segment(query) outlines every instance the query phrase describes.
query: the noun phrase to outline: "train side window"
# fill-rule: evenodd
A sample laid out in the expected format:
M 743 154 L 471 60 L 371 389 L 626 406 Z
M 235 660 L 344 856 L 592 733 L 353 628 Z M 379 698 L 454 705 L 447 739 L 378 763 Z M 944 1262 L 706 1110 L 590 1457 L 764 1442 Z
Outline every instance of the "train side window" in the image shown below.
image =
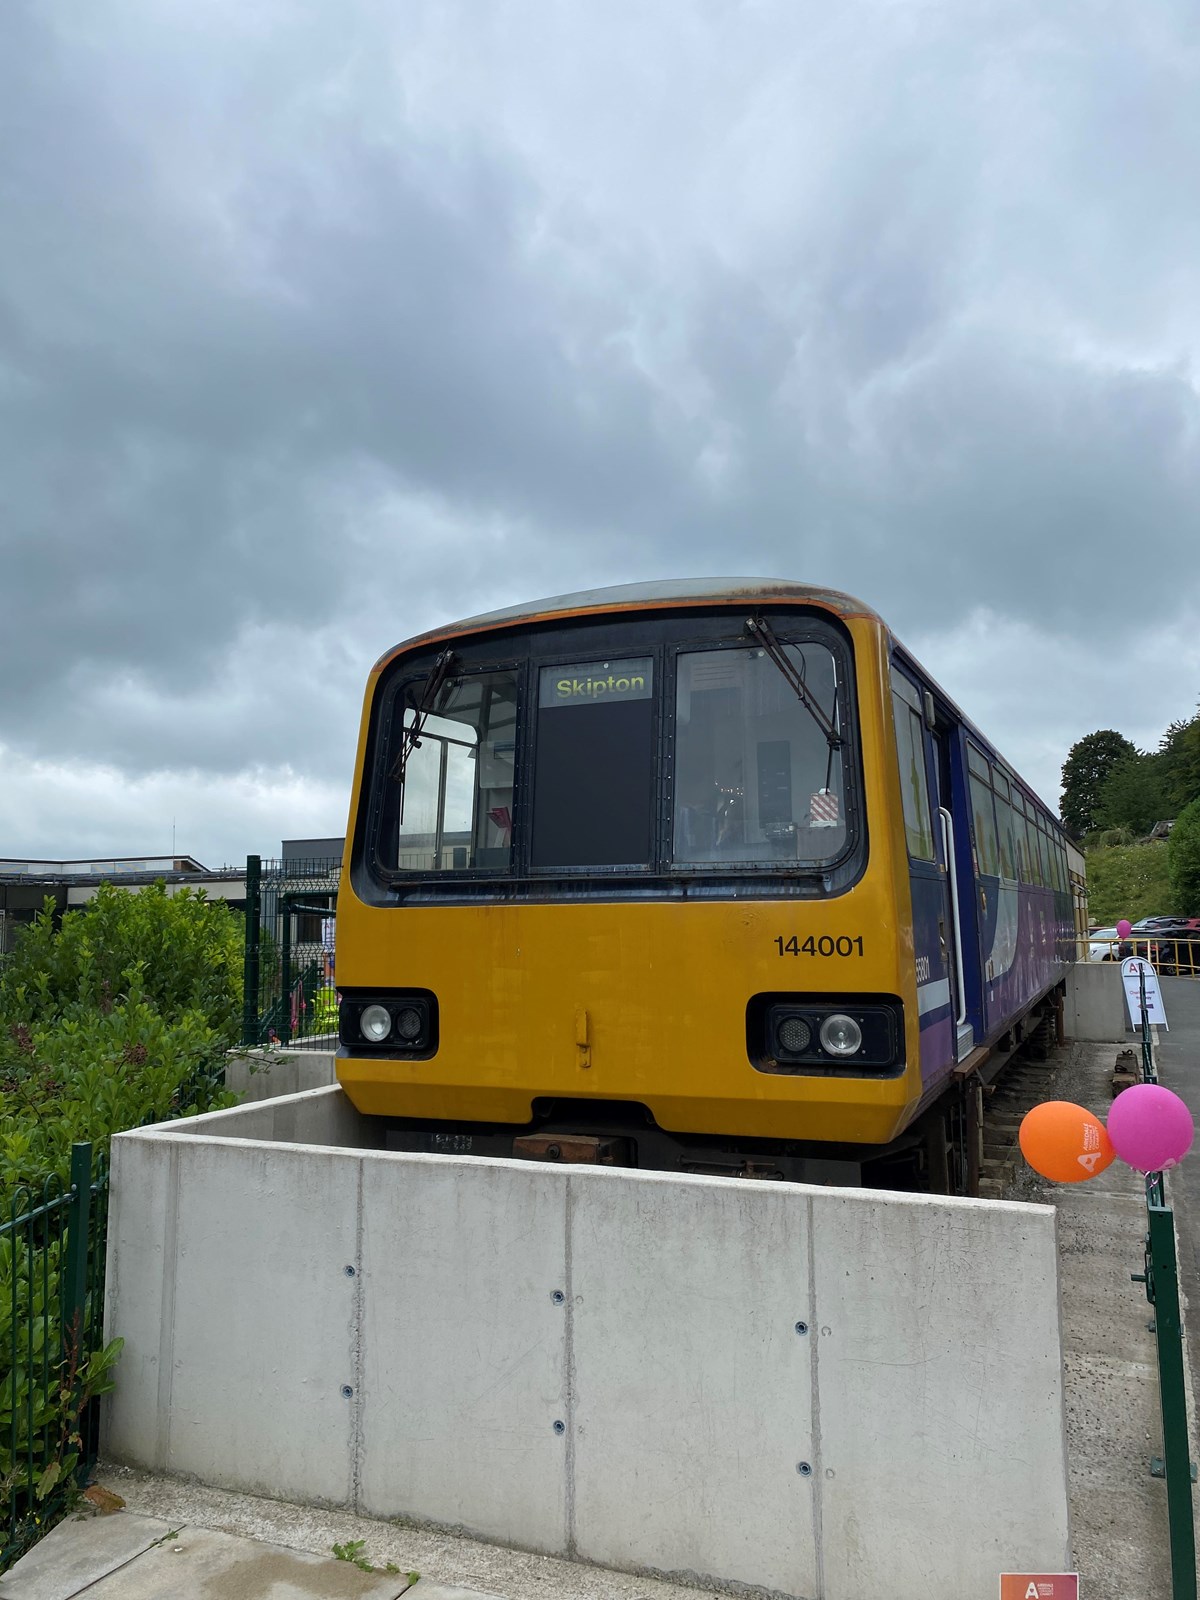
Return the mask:
M 1001 875 L 1008 879 L 1016 879 L 1018 875 L 1015 832 L 1015 821 L 1009 797 L 1009 784 L 1003 774 L 998 771 L 994 774 L 996 815 L 999 844 Z
M 893 703 L 903 807 L 909 855 L 915 860 L 934 861 L 935 853 L 925 752 L 923 719 L 918 709 L 919 702 L 916 689 L 901 674 L 893 673 Z
M 969 780 L 978 870 L 982 875 L 995 876 L 999 875 L 999 853 L 989 767 L 985 757 L 968 744 Z

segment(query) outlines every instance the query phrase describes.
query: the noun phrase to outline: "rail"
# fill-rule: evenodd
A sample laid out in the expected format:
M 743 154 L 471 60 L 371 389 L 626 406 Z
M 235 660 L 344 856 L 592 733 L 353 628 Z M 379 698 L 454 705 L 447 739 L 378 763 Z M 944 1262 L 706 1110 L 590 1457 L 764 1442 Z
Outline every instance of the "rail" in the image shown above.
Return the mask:
M 1173 1212 L 1167 1203 L 1163 1172 L 1146 1174 L 1147 1225 L 1144 1271 L 1130 1275 L 1135 1282 L 1143 1282 L 1154 1314 L 1151 1326 L 1156 1336 L 1164 1456 L 1151 1461 L 1151 1474 L 1166 1479 L 1172 1580 L 1172 1600 L 1197 1600 L 1196 1552 L 1192 1486 L 1195 1477 L 1190 1454 L 1182 1320 Z M 1147 1083 L 1157 1083 L 1143 969 L 1140 974 L 1142 1078 Z

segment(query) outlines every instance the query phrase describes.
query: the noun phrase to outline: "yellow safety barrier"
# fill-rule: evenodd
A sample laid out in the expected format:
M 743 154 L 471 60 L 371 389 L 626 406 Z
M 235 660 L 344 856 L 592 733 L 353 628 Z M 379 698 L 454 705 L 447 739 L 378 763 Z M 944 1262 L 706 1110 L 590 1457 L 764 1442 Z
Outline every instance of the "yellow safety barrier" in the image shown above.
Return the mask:
M 1091 935 L 1077 939 L 1076 959 L 1080 961 L 1119 961 L 1135 956 L 1147 959 L 1161 976 L 1200 977 L 1200 933 L 1175 933 L 1167 930 L 1162 932 L 1135 934 L 1125 940 Z

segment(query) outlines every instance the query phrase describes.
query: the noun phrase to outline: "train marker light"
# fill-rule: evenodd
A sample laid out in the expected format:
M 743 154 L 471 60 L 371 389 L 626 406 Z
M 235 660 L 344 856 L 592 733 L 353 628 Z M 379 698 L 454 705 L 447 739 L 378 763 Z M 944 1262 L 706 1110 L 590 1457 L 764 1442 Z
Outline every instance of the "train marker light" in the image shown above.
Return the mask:
M 811 1028 L 801 1017 L 787 1016 L 778 1025 L 777 1038 L 779 1048 L 787 1054 L 800 1055 L 808 1049 L 811 1038 Z
M 410 1043 L 418 1039 L 422 1030 L 422 1019 L 421 1014 L 415 1007 L 404 1007 L 397 1012 L 395 1022 L 397 1033 L 402 1040 Z

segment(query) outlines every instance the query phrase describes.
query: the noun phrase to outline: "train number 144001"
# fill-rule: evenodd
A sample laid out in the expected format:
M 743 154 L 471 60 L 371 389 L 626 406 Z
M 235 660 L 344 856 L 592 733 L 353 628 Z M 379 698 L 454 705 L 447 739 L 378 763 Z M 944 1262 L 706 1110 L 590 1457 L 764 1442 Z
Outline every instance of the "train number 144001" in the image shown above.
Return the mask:
M 863 936 L 822 936 L 818 938 L 810 935 L 802 941 L 794 935 L 789 938 L 777 936 L 774 940 L 779 955 L 812 955 L 824 957 L 840 957 L 863 956 Z

